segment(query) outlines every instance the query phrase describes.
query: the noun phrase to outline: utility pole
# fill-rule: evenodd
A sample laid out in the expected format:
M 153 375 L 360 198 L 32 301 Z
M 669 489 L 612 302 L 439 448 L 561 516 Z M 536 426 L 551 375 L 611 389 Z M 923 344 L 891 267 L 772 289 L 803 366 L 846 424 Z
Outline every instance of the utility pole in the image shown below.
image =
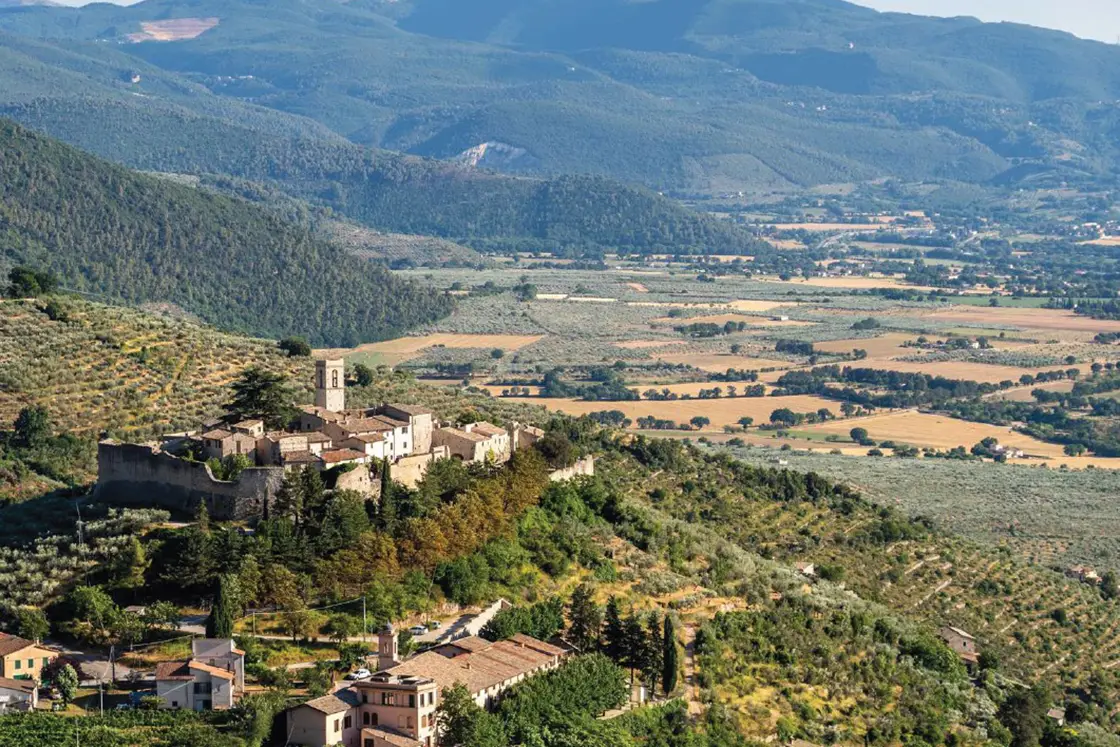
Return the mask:
M 111 644 L 110 648 L 109 659 L 111 670 L 111 683 L 115 685 L 117 679 L 116 672 L 115 649 L 115 645 Z
M 98 684 L 99 684 L 100 713 L 103 718 L 104 715 L 104 703 L 103 680 L 99 680 Z
M 363 625 L 361 641 L 365 643 L 366 641 L 368 630 L 366 602 L 366 598 L 363 594 L 362 601 Z M 363 651 L 363 655 L 367 652 Z

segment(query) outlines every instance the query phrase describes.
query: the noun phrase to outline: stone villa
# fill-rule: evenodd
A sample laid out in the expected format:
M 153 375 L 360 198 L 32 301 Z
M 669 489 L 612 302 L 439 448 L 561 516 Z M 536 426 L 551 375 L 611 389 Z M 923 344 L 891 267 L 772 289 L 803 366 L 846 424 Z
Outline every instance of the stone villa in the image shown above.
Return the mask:
M 290 743 L 310 747 L 435 747 L 439 740 L 435 717 L 442 691 L 456 684 L 464 684 L 480 707 L 491 708 L 505 690 L 529 677 L 557 668 L 567 653 L 563 649 L 521 634 L 504 641 L 492 642 L 472 636 L 446 643 L 402 661 L 398 656 L 396 632 L 389 625 L 379 636 L 377 672 L 370 679 L 353 683 L 333 693 L 289 709 L 287 716 Z
M 261 419 L 207 423 L 201 430 L 156 444 L 124 444 L 109 440 L 100 442 L 97 493 L 117 502 L 153 504 L 188 513 L 204 502 L 213 517 L 220 520 L 250 520 L 264 515 L 283 482 L 286 471 L 311 467 L 324 473 L 329 488 L 354 490 L 376 496 L 375 467 L 388 460 L 394 480 L 412 488 L 422 479 L 430 463 L 447 457 L 465 462 L 503 464 L 517 449 L 529 447 L 543 436 L 541 429 L 513 424 L 508 430 L 485 422 L 456 425 L 438 423 L 432 411 L 419 406 L 387 403 L 375 408 L 347 409 L 343 360 L 318 360 L 316 364 L 314 405 L 302 407 L 298 420 L 286 431 L 268 431 Z M 235 455 L 245 456 L 251 465 L 234 481 L 218 480 L 204 460 L 225 458 Z M 178 455 L 189 450 L 203 458 L 194 462 Z
M 0 632 L 0 678 L 11 680 L 42 682 L 42 669 L 58 656 L 57 652 L 45 648 L 32 641 Z

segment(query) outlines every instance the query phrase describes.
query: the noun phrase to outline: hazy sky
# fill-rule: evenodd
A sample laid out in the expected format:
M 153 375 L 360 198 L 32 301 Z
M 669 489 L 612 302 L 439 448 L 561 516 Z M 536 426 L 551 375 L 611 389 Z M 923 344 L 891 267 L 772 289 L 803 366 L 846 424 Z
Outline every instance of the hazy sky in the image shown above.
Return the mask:
M 1120 35 L 1120 3 L 1116 0 L 854 0 L 859 4 L 883 10 L 947 16 L 964 15 L 973 16 L 986 21 L 1012 21 L 1065 30 L 1086 38 L 1093 38 L 1114 43 Z
M 1114 43 L 1120 38 L 1120 1 L 1116 0 L 853 0 L 857 3 L 878 9 L 944 16 L 969 15 L 988 21 L 1006 20 L 1066 30 L 1086 38 L 1093 38 Z M 84 5 L 87 0 L 57 0 L 68 5 Z M 138 0 L 112 0 L 124 6 Z

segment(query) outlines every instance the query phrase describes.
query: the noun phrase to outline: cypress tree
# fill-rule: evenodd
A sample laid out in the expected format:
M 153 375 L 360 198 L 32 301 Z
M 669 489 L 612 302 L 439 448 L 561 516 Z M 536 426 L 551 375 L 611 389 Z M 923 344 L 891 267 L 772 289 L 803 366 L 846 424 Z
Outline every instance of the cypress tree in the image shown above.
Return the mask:
M 663 666 L 662 677 L 662 688 L 666 696 L 670 695 L 676 687 L 679 667 L 678 654 L 675 625 L 671 616 L 667 615 L 664 620 L 663 647 L 662 662 Z
M 240 610 L 239 592 L 236 575 L 228 574 L 219 577 L 219 588 L 217 598 L 206 622 L 206 633 L 208 638 L 233 638 L 234 624 Z

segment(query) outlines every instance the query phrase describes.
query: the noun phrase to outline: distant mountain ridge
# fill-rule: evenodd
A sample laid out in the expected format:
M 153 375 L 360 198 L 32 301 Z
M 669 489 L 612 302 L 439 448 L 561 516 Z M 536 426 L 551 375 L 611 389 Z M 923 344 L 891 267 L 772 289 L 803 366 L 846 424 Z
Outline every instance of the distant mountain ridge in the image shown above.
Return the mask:
M 357 0 L 149 0 L 129 8 L 95 5 L 80 9 L 24 7 L 0 10 L 0 29 L 40 43 L 38 50 L 19 49 L 47 66 L 74 67 L 62 53 L 47 53 L 54 40 L 66 39 L 66 52 L 122 66 L 130 59 L 148 71 L 128 94 L 150 106 L 181 105 L 184 90 L 192 86 L 211 98 L 208 113 L 239 126 L 242 110 L 260 121 L 267 109 L 291 114 L 358 144 L 449 160 L 490 143 L 501 143 L 519 156 L 492 162 L 501 169 L 545 175 L 592 173 L 679 192 L 795 188 L 885 177 L 1007 183 L 1020 173 L 1055 174 L 1062 180 L 1112 179 L 1120 163 L 1120 48 L 1026 26 L 882 13 L 838 0 Z M 220 22 L 189 40 L 128 42 L 146 23 L 211 18 Z M 0 81 L 52 97 L 49 83 L 22 80 L 21 63 L 0 59 Z

